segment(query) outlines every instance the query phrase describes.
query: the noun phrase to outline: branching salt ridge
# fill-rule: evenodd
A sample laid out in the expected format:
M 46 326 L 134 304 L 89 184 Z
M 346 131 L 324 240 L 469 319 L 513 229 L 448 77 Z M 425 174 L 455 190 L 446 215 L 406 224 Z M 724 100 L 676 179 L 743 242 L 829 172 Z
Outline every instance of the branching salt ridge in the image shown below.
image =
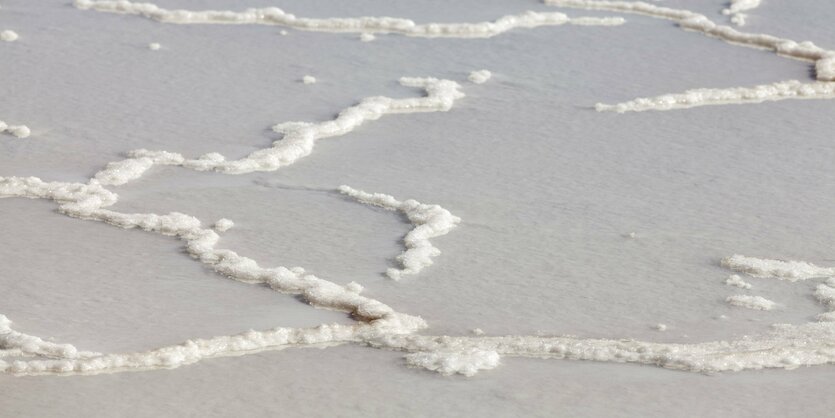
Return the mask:
M 211 10 L 199 11 L 177 10 L 167 10 L 150 3 L 142 3 L 123 0 L 75 0 L 75 7 L 82 10 L 93 10 L 103 12 L 137 15 L 164 23 L 187 24 L 253 24 L 282 26 L 306 31 L 356 33 L 364 36 L 363 40 L 373 40 L 367 35 L 380 34 L 397 34 L 414 37 L 436 38 L 440 37 L 455 38 L 489 38 L 517 28 L 534 28 L 544 26 L 553 26 L 566 24 L 612 26 L 624 24 L 624 19 L 619 17 L 587 17 L 571 18 L 562 13 L 529 11 L 521 14 L 504 16 L 492 22 L 464 23 L 440 23 L 418 24 L 408 19 L 388 17 L 330 18 L 321 19 L 298 17 L 275 7 L 256 9 L 252 8 L 241 12 Z
M 422 319 L 399 313 L 378 301 L 361 296 L 362 286 L 355 283 L 341 286 L 306 273 L 302 268 L 266 268 L 230 250 L 215 248 L 220 238 L 217 232 L 232 228 L 233 222 L 227 219 L 217 221 L 212 229 L 203 228 L 199 219 L 175 211 L 167 215 L 122 213 L 105 209 L 117 202 L 118 196 L 105 187 L 122 185 L 140 178 L 155 165 L 190 165 L 181 155 L 164 151 L 140 151 L 130 158 L 110 163 L 86 184 L 78 183 L 45 182 L 37 178 L 0 177 L 0 197 L 19 197 L 52 200 L 59 204 L 59 212 L 75 218 L 103 222 L 125 229 L 139 229 L 184 240 L 187 253 L 220 274 L 241 282 L 266 285 L 279 292 L 300 295 L 313 307 L 348 312 L 360 322 L 356 326 L 326 325 L 305 329 L 279 328 L 261 332 L 251 331 L 238 335 L 188 341 L 182 344 L 139 353 L 94 355 L 77 358 L 74 347 L 57 359 L 44 355 L 37 359 L 0 363 L 3 371 L 20 374 L 91 373 L 177 367 L 207 358 L 237 354 L 254 350 L 281 349 L 289 346 L 335 344 L 367 340 L 381 333 L 410 333 L 427 326 Z M 269 166 L 272 170 L 310 153 L 313 141 L 319 138 L 339 135 L 349 132 L 367 120 L 375 120 L 387 113 L 405 113 L 449 110 L 456 99 L 464 96 L 458 90 L 458 84 L 447 80 L 404 78 L 402 84 L 426 88 L 428 97 L 396 100 L 384 97 L 373 97 L 341 112 L 336 120 L 319 124 L 298 123 L 282 124 L 281 128 L 290 144 L 272 155 L 278 159 Z M 422 268 L 424 245 L 433 234 L 432 228 L 442 229 L 447 211 L 439 207 L 408 201 L 399 204 L 412 222 L 421 224 L 406 238 L 408 256 L 403 259 L 408 269 Z M 38 354 L 37 350 L 27 348 L 35 341 L 11 330 L 4 316 L 0 332 L 7 338 L 0 339 L 0 351 Z M 301 140 L 310 145 L 301 155 L 292 147 Z M 231 174 L 248 172 L 234 165 Z M 246 158 L 236 163 L 248 164 Z M 265 165 L 255 165 L 262 170 Z
M 95 176 L 103 185 L 120 185 L 139 177 L 148 169 L 155 165 L 174 165 L 200 171 L 213 171 L 228 174 L 241 174 L 272 171 L 291 164 L 311 154 L 317 140 L 347 134 L 368 121 L 374 121 L 387 114 L 447 111 L 451 109 L 455 101 L 464 97 L 457 82 L 433 78 L 419 78 L 405 77 L 400 79 L 400 83 L 405 86 L 424 89 L 426 97 L 397 99 L 379 96 L 365 98 L 358 104 L 341 111 L 334 120 L 319 123 L 297 122 L 287 122 L 273 126 L 273 131 L 282 135 L 281 139 L 275 141 L 272 147 L 256 151 L 241 159 L 229 161 L 222 155 L 217 153 L 206 154 L 196 159 L 186 159 L 180 154 L 163 151 L 135 150 L 127 154 L 131 157 L 123 161 L 113 163 L 113 170 L 108 169 L 105 174 Z
M 835 75 L 835 51 L 819 47 L 808 41 L 800 42 L 765 34 L 758 34 L 742 32 L 729 26 L 716 24 L 704 15 L 686 10 L 663 7 L 643 2 L 596 0 L 543 0 L 547 5 L 593 10 L 603 10 L 644 15 L 655 18 L 674 21 L 684 30 L 699 32 L 707 36 L 717 38 L 734 45 L 771 50 L 781 56 L 794 59 L 814 62 L 817 83 L 802 83 L 793 80 L 747 88 L 743 87 L 724 89 L 703 89 L 689 90 L 682 94 L 671 94 L 655 97 L 638 99 L 628 102 L 613 105 L 599 104 L 595 106 L 598 111 L 615 111 L 620 113 L 630 111 L 663 110 L 679 109 L 707 105 L 751 103 L 788 99 L 833 98 Z
M 723 14 L 731 16 L 731 22 L 739 26 L 745 26 L 747 14 L 741 12 L 754 9 L 760 6 L 762 0 L 730 0 L 730 6 L 722 11 Z
M 239 335 L 200 340 L 191 340 L 181 344 L 140 353 L 122 354 L 79 354 L 73 346 L 55 345 L 12 331 L 5 316 L 0 323 L 0 350 L 15 350 L 36 355 L 36 359 L 14 361 L 0 365 L 2 371 L 17 374 L 91 373 L 177 367 L 207 358 L 238 354 L 255 350 L 278 349 L 292 346 L 333 344 L 362 341 L 382 333 L 410 333 L 427 326 L 421 318 L 398 313 L 381 302 L 359 295 L 357 285 L 341 286 L 306 273 L 303 268 L 267 268 L 230 250 L 215 248 L 220 238 L 216 232 L 202 227 L 199 220 L 188 215 L 174 212 L 166 215 L 116 212 L 105 208 L 117 202 L 117 196 L 93 178 L 88 184 L 76 183 L 46 182 L 36 178 L 0 177 L 0 197 L 19 197 L 54 200 L 59 206 L 59 212 L 75 218 L 102 222 L 126 229 L 137 229 L 181 239 L 192 257 L 209 266 L 217 273 L 241 282 L 265 285 L 278 292 L 300 295 L 313 307 L 347 312 L 359 321 L 356 325 L 323 325 L 313 328 L 281 328 L 260 332 L 250 331 Z M 120 181 L 119 171 L 124 166 L 111 164 L 96 176 Z M 136 173 L 131 171 L 127 177 L 134 178 Z
M 441 251 L 430 243 L 430 238 L 445 235 L 460 223 L 460 218 L 453 215 L 447 210 L 438 205 L 423 204 L 411 199 L 404 201 L 400 201 L 389 195 L 378 193 L 369 193 L 354 189 L 345 185 L 338 187 L 339 192 L 361 203 L 377 206 L 389 210 L 402 212 L 415 227 L 403 239 L 407 251 L 397 256 L 397 260 L 401 265 L 402 269 L 389 268 L 386 273 L 391 278 L 395 280 L 401 279 L 403 275 L 413 275 L 419 273 L 423 268 L 433 264 L 432 257 L 440 255 Z

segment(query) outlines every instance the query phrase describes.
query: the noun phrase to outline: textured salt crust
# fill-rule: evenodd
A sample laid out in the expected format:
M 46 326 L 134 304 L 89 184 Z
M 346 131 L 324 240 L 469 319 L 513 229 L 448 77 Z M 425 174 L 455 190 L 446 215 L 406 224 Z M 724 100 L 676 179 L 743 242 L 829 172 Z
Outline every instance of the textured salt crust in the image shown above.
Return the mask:
M 402 79 L 402 84 L 426 89 L 427 97 L 411 99 L 368 98 L 340 113 L 335 120 L 321 123 L 294 122 L 277 125 L 276 130 L 285 134 L 271 149 L 261 150 L 241 160 L 228 162 L 216 152 L 192 161 L 168 151 L 133 151 L 128 159 L 110 163 L 87 183 L 46 182 L 34 177 L 0 177 L 0 196 L 53 200 L 61 213 L 79 219 L 102 222 L 125 229 L 138 229 L 180 239 L 191 256 L 223 276 L 241 282 L 266 285 L 280 293 L 297 295 L 314 307 L 350 313 L 358 322 L 352 325 L 326 324 L 309 328 L 280 328 L 188 341 L 143 352 L 127 353 L 96 353 L 80 351 L 70 344 L 55 344 L 14 330 L 6 317 L 0 317 L 0 357 L 19 359 L 0 362 L 0 371 L 17 375 L 60 374 L 89 374 L 135 370 L 175 368 L 209 358 L 293 347 L 320 347 L 348 343 L 407 352 L 407 363 L 446 374 L 459 373 L 467 375 L 498 366 L 501 356 L 509 356 L 641 363 L 682 370 L 709 372 L 770 368 L 790 368 L 835 363 L 835 278 L 817 287 L 815 297 L 831 311 L 820 316 L 818 323 L 778 326 L 769 334 L 732 341 L 680 344 L 568 337 L 522 336 L 488 337 L 425 336 L 413 334 L 427 326 L 422 318 L 398 312 L 377 300 L 358 295 L 363 287 L 355 282 L 342 286 L 306 273 L 303 268 L 265 267 L 228 249 L 217 248 L 220 237 L 214 230 L 203 227 L 200 220 L 185 214 L 123 213 L 106 209 L 116 203 L 118 196 L 107 187 L 125 184 L 139 178 L 155 165 L 176 165 L 199 170 L 213 170 L 229 174 L 275 170 L 309 154 L 316 139 L 346 134 L 366 122 L 390 113 L 406 113 L 449 110 L 462 95 L 456 82 L 433 79 Z M 783 262 L 735 256 L 722 261 L 724 266 L 779 277 L 817 277 L 823 269 L 804 262 Z M 414 243 L 450 228 L 458 220 L 437 206 L 425 217 L 408 218 L 419 227 L 430 225 Z M 387 208 L 420 207 L 382 195 L 365 194 L 350 188 L 341 188 L 348 194 Z
M 568 24 L 613 26 L 623 24 L 625 19 L 608 17 L 601 18 L 593 17 L 570 18 L 565 14 L 553 12 L 536 12 L 530 11 L 520 14 L 503 16 L 492 22 L 464 23 L 440 23 L 418 24 L 408 19 L 387 17 L 330 18 L 322 19 L 297 17 L 276 7 L 256 9 L 247 9 L 241 12 L 212 10 L 199 11 L 179 10 L 167 10 L 150 3 L 141 3 L 122 0 L 75 0 L 75 7 L 85 10 L 137 15 L 165 23 L 188 24 L 254 24 L 283 26 L 307 31 L 380 34 L 397 34 L 414 37 L 486 38 L 498 35 L 517 28 L 532 28 Z
M 488 81 L 492 77 L 492 73 L 487 70 L 477 70 L 479 71 L 474 71 L 469 74 L 468 79 L 472 82 L 476 84 L 482 84 Z
M 762 0 L 730 0 L 730 6 L 722 11 L 723 14 L 731 16 L 731 21 L 738 26 L 744 26 L 747 15 L 742 12 L 754 9 L 760 6 Z
M 643 2 L 595 0 L 544 0 L 545 4 L 561 7 L 567 7 L 591 10 L 602 10 L 638 14 L 656 18 L 674 21 L 684 30 L 698 32 L 710 37 L 717 38 L 733 45 L 770 50 L 781 56 L 794 59 L 814 62 L 817 83 L 801 83 L 791 80 L 753 88 L 739 87 L 724 89 L 703 89 L 689 90 L 682 94 L 672 94 L 649 98 L 644 98 L 614 105 L 596 104 L 597 111 L 611 110 L 619 112 L 653 110 L 668 110 L 715 104 L 730 104 L 757 103 L 768 100 L 776 100 L 806 98 L 833 98 L 833 86 L 830 82 L 835 81 L 835 51 L 822 48 L 809 41 L 800 42 L 765 34 L 758 34 L 743 32 L 729 26 L 717 24 L 704 15 L 686 10 L 663 7 Z
M 15 32 L 11 30 L 5 30 L 1 32 L 0 33 L 0 40 L 7 42 L 13 42 L 19 39 L 19 35 Z
M 317 80 L 316 79 L 316 78 L 310 75 L 305 75 L 304 77 L 303 75 L 302 82 L 305 84 L 315 84 Z
M 784 261 L 768 259 L 762 259 L 737 255 L 733 255 L 722 260 L 721 265 L 731 270 L 747 274 L 754 277 L 769 278 L 774 278 L 791 281 L 805 280 L 815 278 L 824 278 L 835 277 L 835 268 L 823 268 L 810 263 L 799 261 Z
M 727 298 L 726 300 L 729 304 L 740 307 L 756 310 L 771 310 L 775 308 L 777 304 L 774 302 L 760 296 L 742 295 L 735 295 Z
M 440 250 L 431 244 L 430 239 L 444 235 L 456 227 L 461 220 L 439 205 L 423 204 L 414 200 L 400 201 L 389 195 L 378 193 L 369 193 L 343 185 L 338 188 L 339 192 L 361 203 L 377 206 L 389 210 L 402 212 L 415 227 L 404 238 L 405 252 L 397 256 L 397 260 L 402 267 L 401 269 L 389 268 L 386 273 L 391 279 L 398 280 L 405 275 L 413 275 L 418 273 L 424 268 L 433 264 L 432 258 L 441 254 Z
M 407 364 L 413 367 L 420 367 L 446 375 L 461 374 L 469 377 L 474 375 L 481 370 L 487 370 L 495 368 L 500 364 L 500 357 L 498 353 L 492 350 L 488 351 L 482 350 L 475 348 L 470 348 L 466 350 L 419 352 L 409 354 L 405 356 Z
M 746 282 L 738 275 L 731 275 L 724 283 L 730 286 L 733 286 L 744 289 L 749 289 L 753 286 Z

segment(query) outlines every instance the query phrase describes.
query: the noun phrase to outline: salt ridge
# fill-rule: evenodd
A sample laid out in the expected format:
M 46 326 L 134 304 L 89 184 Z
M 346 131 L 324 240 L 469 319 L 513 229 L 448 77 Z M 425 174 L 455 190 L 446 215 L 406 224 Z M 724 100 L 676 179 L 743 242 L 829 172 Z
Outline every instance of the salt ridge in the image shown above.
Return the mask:
M 389 268 L 386 273 L 391 279 L 398 280 L 405 275 L 413 275 L 418 273 L 424 268 L 433 264 L 432 258 L 441 254 L 440 250 L 431 244 L 430 238 L 445 235 L 460 223 L 460 218 L 453 215 L 447 210 L 438 205 L 423 204 L 414 200 L 399 201 L 392 196 L 380 193 L 369 193 L 343 185 L 338 188 L 339 192 L 359 202 L 403 213 L 415 227 L 403 239 L 407 251 L 397 256 L 397 261 L 402 265 L 401 269 Z
M 414 37 L 436 38 L 440 37 L 459 38 L 489 38 L 517 28 L 532 28 L 567 24 L 613 26 L 623 24 L 625 19 L 618 17 L 587 17 L 571 18 L 562 13 L 528 11 L 520 14 L 503 16 L 491 22 L 463 23 L 440 23 L 418 24 L 409 19 L 389 17 L 329 18 L 322 19 L 298 17 L 276 7 L 255 9 L 251 8 L 241 12 L 213 10 L 196 11 L 186 10 L 168 10 L 151 3 L 142 3 L 123 0 L 75 0 L 74 4 L 77 9 L 124 14 L 137 15 L 164 23 L 187 24 L 253 24 L 282 26 L 300 30 L 367 34 L 396 34 Z
M 357 128 L 366 122 L 376 120 L 385 115 L 403 113 L 447 111 L 451 109 L 455 101 L 464 97 L 457 82 L 442 79 L 405 77 L 399 80 L 403 86 L 423 89 L 426 93 L 425 97 L 397 99 L 381 96 L 367 97 L 356 105 L 342 110 L 334 120 L 319 123 L 299 122 L 288 122 L 275 125 L 272 129 L 283 136 L 274 142 L 272 147 L 256 151 L 241 159 L 228 161 L 222 154 L 210 153 L 195 159 L 186 159 L 181 154 L 164 151 L 153 151 L 142 149 L 131 151 L 127 160 L 113 163 L 115 170 L 109 167 L 100 176 L 96 174 L 96 179 L 106 185 L 120 185 L 139 177 L 148 169 L 155 165 L 168 165 L 179 166 L 199 171 L 213 171 L 228 174 L 241 174 L 272 171 L 291 164 L 311 154 L 316 142 L 321 139 L 343 135 Z
M 679 94 L 669 94 L 652 97 L 640 98 L 613 105 L 599 103 L 594 106 L 597 111 L 613 111 L 618 113 L 631 112 L 639 112 L 651 110 L 663 110 L 682 109 L 710 105 L 749 104 L 790 99 L 830 99 L 835 98 L 835 82 L 815 82 L 805 83 L 795 80 L 791 80 L 750 87 L 739 87 L 719 89 L 697 89 L 689 90 Z
M 775 308 L 777 304 L 774 302 L 760 296 L 744 295 L 735 295 L 727 298 L 726 300 L 730 305 L 756 310 L 771 310 Z
M 629 111 L 666 110 L 687 108 L 705 105 L 755 103 L 787 99 L 810 98 L 832 98 L 835 88 L 831 82 L 835 81 L 835 51 L 822 48 L 809 41 L 799 42 L 766 34 L 760 34 L 743 32 L 729 26 L 717 24 L 704 15 L 687 10 L 663 7 L 643 2 L 598 0 L 543 0 L 547 5 L 592 10 L 601 10 L 637 14 L 676 22 L 680 28 L 722 40 L 733 45 L 774 51 L 777 55 L 793 59 L 813 62 L 818 83 L 802 83 L 792 80 L 762 86 L 721 89 L 703 89 L 689 90 L 682 94 L 672 94 L 649 98 L 644 98 L 613 105 L 599 104 L 595 106 L 598 111 L 616 111 L 620 113 Z

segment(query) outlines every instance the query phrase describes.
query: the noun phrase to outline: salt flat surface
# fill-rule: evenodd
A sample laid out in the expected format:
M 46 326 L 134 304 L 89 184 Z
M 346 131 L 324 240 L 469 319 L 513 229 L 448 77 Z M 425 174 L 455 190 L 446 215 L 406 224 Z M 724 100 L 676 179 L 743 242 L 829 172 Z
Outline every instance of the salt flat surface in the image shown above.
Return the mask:
M 0 5 L 0 29 L 13 29 L 21 39 L 0 45 L 0 120 L 31 127 L 30 139 L 0 134 L 0 176 L 37 176 L 47 181 L 85 182 L 105 165 L 138 148 L 178 152 L 190 158 L 214 151 L 238 159 L 280 138 L 269 127 L 284 121 L 325 121 L 367 96 L 420 97 L 423 91 L 396 83 L 403 75 L 456 80 L 465 96 L 447 112 L 388 115 L 343 136 L 321 139 L 312 154 L 279 171 L 231 176 L 163 166 L 116 190 L 121 199 L 110 209 L 127 212 L 183 212 L 197 217 L 207 226 L 224 217 L 236 224 L 221 235 L 222 245 L 268 266 L 297 266 L 337 284 L 361 283 L 364 295 L 428 322 L 424 335 L 469 335 L 477 327 L 489 336 L 537 334 L 684 343 L 732 340 L 769 331 L 774 323 L 806 324 L 826 310 L 812 295 L 822 279 L 794 283 L 745 275 L 751 294 L 780 303 L 769 312 L 734 308 L 724 301 L 741 290 L 724 284 L 730 273 L 719 261 L 734 254 L 835 266 L 828 250 L 835 227 L 828 208 L 835 207 L 830 116 L 835 107 L 832 100 L 804 100 L 625 114 L 595 112 L 594 103 L 615 103 L 703 87 L 722 88 L 767 84 L 790 79 L 812 82 L 811 65 L 676 29 L 673 23 L 630 14 L 621 26 L 559 26 L 516 30 L 488 39 L 425 39 L 383 34 L 366 43 L 354 34 L 335 34 L 246 25 L 169 25 L 137 17 L 78 10 L 63 1 L 4 0 Z M 0 373 L 0 416 L 55 416 L 74 409 L 86 416 L 283 415 L 389 415 L 689 416 L 823 415 L 833 406 L 827 399 L 832 366 L 705 375 L 632 365 L 505 357 L 498 368 L 467 378 L 407 368 L 402 353 L 357 346 L 322 349 L 305 348 L 210 360 L 174 370 L 71 377 L 16 377 Z M 297 298 L 225 279 L 190 258 L 173 238 L 64 217 L 51 202 L 4 198 L 0 203 L 0 312 L 12 319 L 15 330 L 96 351 L 127 352 L 249 330 L 353 323 L 345 313 L 312 308 Z M 231 9 L 277 6 L 302 17 L 399 16 L 422 22 L 476 22 L 530 10 L 580 16 L 623 16 L 615 12 L 557 9 L 532 1 L 391 2 L 158 0 L 166 8 Z M 412 227 L 402 215 L 356 203 L 335 191 L 339 184 L 442 206 L 463 220 L 455 230 L 431 241 L 442 251 L 422 273 L 396 282 L 383 275 L 403 250 L 402 238 Z M 746 17 L 745 29 L 833 47 L 835 9 L 823 2 L 779 4 L 765 0 Z M 654 2 L 699 12 L 725 25 L 724 2 Z M 493 75 L 484 85 L 469 83 L 469 73 L 485 68 Z M 316 75 L 316 85 L 300 83 L 304 74 Z M 150 52 L 149 42 L 165 46 Z

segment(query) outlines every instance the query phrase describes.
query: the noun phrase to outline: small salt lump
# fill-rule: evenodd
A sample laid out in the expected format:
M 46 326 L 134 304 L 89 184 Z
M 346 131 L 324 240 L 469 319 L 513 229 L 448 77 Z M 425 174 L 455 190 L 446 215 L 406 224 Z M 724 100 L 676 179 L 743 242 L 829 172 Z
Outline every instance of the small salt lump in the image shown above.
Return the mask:
M 148 46 L 149 49 L 155 51 L 161 49 L 161 45 L 158 43 L 150 43 Z
M 219 232 L 223 232 L 227 231 L 233 227 L 235 223 L 231 220 L 224 218 L 222 218 L 215 222 L 214 227 L 215 230 Z
M 478 71 L 474 71 L 469 74 L 468 79 L 472 82 L 476 84 L 482 84 L 488 81 L 492 77 L 492 73 L 487 70 L 480 70 Z
M 317 80 L 316 79 L 316 78 L 310 75 L 306 75 L 302 78 L 302 82 L 305 84 L 315 84 Z
M 16 41 L 19 37 L 19 35 L 15 32 L 11 30 L 5 30 L 1 32 L 0 33 L 0 40 L 7 42 L 11 42 Z

